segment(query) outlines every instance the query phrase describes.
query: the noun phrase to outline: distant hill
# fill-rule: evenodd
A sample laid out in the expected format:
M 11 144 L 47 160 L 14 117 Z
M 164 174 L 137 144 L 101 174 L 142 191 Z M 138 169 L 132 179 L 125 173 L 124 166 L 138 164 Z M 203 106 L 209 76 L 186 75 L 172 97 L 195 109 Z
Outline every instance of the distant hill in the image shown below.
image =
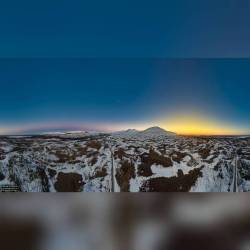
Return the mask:
M 100 134 L 100 132 L 90 131 L 69 131 L 65 132 L 47 132 L 42 134 L 42 135 L 47 136 L 54 136 L 67 139 L 71 139 L 84 138 L 88 136 L 96 135 Z
M 155 126 L 156 127 L 152 127 L 140 132 L 139 133 L 140 136 L 147 137 L 157 137 L 166 136 L 164 137 L 176 136 L 176 134 L 172 132 L 168 131 L 165 130 L 159 127 Z
M 156 127 L 151 127 L 143 131 L 139 131 L 134 129 L 130 129 L 123 131 L 114 132 L 112 135 L 116 137 L 129 138 L 142 138 L 144 139 L 149 138 L 168 137 L 176 136 L 176 134 L 172 132 L 168 131 L 165 130 L 159 127 L 155 126 Z

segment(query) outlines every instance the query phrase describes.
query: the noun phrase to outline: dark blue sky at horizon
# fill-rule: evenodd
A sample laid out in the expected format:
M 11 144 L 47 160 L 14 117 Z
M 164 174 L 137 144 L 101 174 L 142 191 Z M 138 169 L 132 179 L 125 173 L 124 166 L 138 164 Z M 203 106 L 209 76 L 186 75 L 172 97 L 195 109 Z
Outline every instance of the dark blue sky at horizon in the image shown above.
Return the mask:
M 228 124 L 250 129 L 250 101 L 249 97 L 250 87 L 250 59 L 0 59 L 0 68 L 1 90 L 0 107 L 1 127 L 12 126 L 24 126 L 28 124 L 46 124 L 70 122 L 75 123 L 80 122 L 88 124 L 114 124 L 118 123 L 131 124 L 152 122 L 156 123 L 174 113 L 184 113 L 197 112 Z

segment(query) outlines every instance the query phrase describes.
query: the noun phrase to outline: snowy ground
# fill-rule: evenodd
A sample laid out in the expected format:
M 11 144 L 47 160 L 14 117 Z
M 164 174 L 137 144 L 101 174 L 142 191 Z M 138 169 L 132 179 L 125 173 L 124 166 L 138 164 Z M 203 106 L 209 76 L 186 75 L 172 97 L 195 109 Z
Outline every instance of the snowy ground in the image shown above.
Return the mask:
M 156 192 L 160 191 L 225 192 L 230 191 L 233 175 L 233 160 L 236 149 L 240 149 L 238 156 L 241 162 L 239 171 L 239 191 L 250 191 L 250 138 L 220 137 L 201 138 L 197 137 L 177 137 L 179 136 L 152 138 L 138 138 L 96 134 L 78 137 L 62 137 L 55 135 L 48 135 L 32 137 L 0 137 L 0 186 L 8 184 L 18 185 L 23 192 L 64 192 L 68 191 L 101 192 L 111 192 L 114 185 L 114 192 Z

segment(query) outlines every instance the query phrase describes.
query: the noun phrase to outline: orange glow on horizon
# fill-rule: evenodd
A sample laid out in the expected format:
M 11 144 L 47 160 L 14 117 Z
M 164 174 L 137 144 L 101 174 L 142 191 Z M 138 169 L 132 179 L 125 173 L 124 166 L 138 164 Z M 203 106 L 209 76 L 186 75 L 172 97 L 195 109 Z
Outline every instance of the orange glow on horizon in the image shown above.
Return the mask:
M 168 131 L 174 132 L 180 135 L 198 135 L 207 135 L 205 136 L 214 135 L 250 135 L 250 128 L 245 128 L 237 126 L 232 126 L 232 124 L 226 123 L 221 122 L 215 119 L 194 112 L 192 113 L 184 112 L 186 113 L 174 113 L 166 115 L 167 119 L 164 120 L 160 119 L 135 123 L 126 123 L 122 122 L 118 123 L 114 123 L 104 122 L 100 123 L 75 121 L 70 123 L 65 122 L 57 123 L 59 122 L 54 122 L 34 124 L 24 124 L 14 127 L 8 126 L 0 127 L 0 135 L 13 134 L 26 134 L 35 130 L 35 129 L 40 132 L 53 131 L 58 128 L 65 131 L 80 130 L 85 130 L 85 128 L 89 128 L 98 131 L 102 131 L 111 132 L 130 129 L 136 129 L 140 131 L 144 130 L 150 127 L 158 126 Z
M 231 126 L 227 124 L 223 124 L 219 122 L 212 119 L 207 118 L 200 115 L 194 114 L 190 115 L 184 114 L 186 115 L 176 115 L 166 121 L 165 121 L 161 123 L 161 127 L 169 131 L 175 132 L 176 133 L 180 135 L 241 135 L 247 132 L 235 127 Z

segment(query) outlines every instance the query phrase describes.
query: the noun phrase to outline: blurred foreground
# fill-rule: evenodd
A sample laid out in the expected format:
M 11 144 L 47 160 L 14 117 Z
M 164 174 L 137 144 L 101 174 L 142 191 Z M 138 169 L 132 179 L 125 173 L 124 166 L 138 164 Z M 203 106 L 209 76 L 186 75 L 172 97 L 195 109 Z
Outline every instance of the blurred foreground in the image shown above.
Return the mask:
M 13 194 L 6 194 L 1 196 L 0 213 L 0 239 L 1 249 L 8 250 L 16 249 L 31 250 L 96 250 L 100 249 L 105 250 L 119 249 L 124 250 L 132 249 L 139 250 L 161 250 L 165 249 L 174 250 L 184 249 L 223 250 L 250 250 L 250 201 L 248 195 L 197 195 L 157 194 L 136 194 L 132 195 L 126 194 L 121 195 L 99 194 L 92 195 L 72 194 L 51 195 Z

